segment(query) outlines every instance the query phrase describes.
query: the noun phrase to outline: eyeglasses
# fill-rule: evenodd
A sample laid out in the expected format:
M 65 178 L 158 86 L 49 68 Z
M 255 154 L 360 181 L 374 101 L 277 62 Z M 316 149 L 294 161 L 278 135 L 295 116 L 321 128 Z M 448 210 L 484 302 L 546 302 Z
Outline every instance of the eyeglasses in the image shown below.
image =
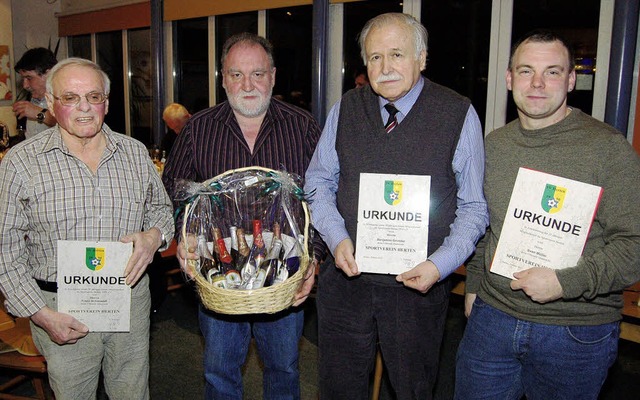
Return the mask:
M 65 93 L 59 97 L 52 94 L 53 98 L 60 101 L 63 106 L 76 106 L 81 100 L 81 96 L 77 94 L 73 93 Z M 108 99 L 108 95 L 104 93 L 98 92 L 90 92 L 84 95 L 88 103 L 96 105 L 104 103 Z

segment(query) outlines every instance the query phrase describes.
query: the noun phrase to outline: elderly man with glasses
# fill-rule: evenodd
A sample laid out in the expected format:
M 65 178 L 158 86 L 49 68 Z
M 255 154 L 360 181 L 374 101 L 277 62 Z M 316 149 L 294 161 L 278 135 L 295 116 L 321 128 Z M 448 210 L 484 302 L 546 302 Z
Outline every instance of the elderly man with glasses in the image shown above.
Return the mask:
M 49 379 L 57 399 L 95 399 L 101 369 L 104 376 L 104 386 L 110 399 L 148 399 L 150 297 L 146 269 L 156 251 L 166 247 L 165 238 L 173 236 L 172 206 L 145 146 L 134 139 L 112 131 L 103 121 L 108 109 L 109 79 L 99 66 L 88 60 L 69 58 L 51 68 L 46 84 L 48 109 L 57 119 L 57 125 L 40 134 L 17 145 L 7 154 L 0 165 L 0 212 L 4 217 L 0 225 L 0 288 L 5 295 L 7 308 L 13 315 L 31 318 L 34 341 L 48 363 Z M 133 243 L 133 252 L 124 266 L 124 280 L 131 288 L 130 326 L 128 332 L 94 332 L 72 315 L 58 311 L 57 278 L 60 272 L 58 245 L 60 241 L 113 242 Z M 114 265 L 113 258 L 105 260 L 105 269 Z

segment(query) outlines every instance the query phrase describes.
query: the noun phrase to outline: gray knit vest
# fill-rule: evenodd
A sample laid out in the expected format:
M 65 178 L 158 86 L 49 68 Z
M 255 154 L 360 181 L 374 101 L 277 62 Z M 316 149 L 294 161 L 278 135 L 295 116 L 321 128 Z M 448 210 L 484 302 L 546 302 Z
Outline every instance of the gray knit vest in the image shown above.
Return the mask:
M 450 225 L 454 222 L 457 200 L 457 187 L 452 162 L 461 131 L 471 102 L 451 90 L 425 79 L 424 87 L 410 112 L 394 130 L 387 134 L 380 113 L 377 95 L 368 87 L 347 92 L 342 98 L 336 140 L 336 148 L 340 164 L 340 173 L 337 200 L 338 209 L 344 219 L 349 234 L 355 245 L 357 226 L 357 213 L 360 172 L 397 174 L 430 175 L 431 179 L 428 254 L 433 253 L 441 244 L 450 231 Z

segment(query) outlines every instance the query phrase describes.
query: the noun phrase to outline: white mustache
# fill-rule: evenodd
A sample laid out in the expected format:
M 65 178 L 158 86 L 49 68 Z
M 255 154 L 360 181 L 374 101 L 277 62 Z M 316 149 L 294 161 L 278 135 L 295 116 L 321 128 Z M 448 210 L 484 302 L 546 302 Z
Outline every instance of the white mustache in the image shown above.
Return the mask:
M 392 74 L 385 75 L 381 75 L 376 79 L 376 83 L 381 83 L 394 80 L 401 80 L 402 78 L 403 77 L 396 73 L 390 73 Z
M 243 91 L 239 96 L 240 98 L 256 96 L 260 96 L 260 92 L 256 89 L 255 88 L 248 92 Z

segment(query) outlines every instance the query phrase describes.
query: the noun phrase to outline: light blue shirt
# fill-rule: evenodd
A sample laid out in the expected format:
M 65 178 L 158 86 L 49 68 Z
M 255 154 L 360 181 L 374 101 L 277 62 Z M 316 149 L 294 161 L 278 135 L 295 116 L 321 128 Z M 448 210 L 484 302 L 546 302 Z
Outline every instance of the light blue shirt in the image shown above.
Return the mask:
M 484 152 L 482 128 L 477 114 L 474 108 L 470 106 L 463 125 L 452 163 L 458 189 L 456 216 L 448 235 L 441 246 L 430 254 L 428 258 L 434 263 L 443 279 L 460 266 L 474 251 L 476 242 L 484 234 L 489 222 L 487 205 L 483 194 Z M 330 110 L 324 129 L 306 173 L 305 193 L 315 192 L 310 203 L 313 224 L 319 232 L 333 255 L 338 244 L 349 237 L 344 220 L 337 209 L 336 200 L 340 169 L 339 159 L 335 148 L 340 106 L 340 100 Z M 424 85 L 424 79 L 420 78 L 419 82 L 404 96 L 393 103 L 399 111 L 396 116 L 399 124 L 413 107 Z M 379 96 L 381 124 L 387 121 L 389 115 L 384 106 L 389 101 Z

